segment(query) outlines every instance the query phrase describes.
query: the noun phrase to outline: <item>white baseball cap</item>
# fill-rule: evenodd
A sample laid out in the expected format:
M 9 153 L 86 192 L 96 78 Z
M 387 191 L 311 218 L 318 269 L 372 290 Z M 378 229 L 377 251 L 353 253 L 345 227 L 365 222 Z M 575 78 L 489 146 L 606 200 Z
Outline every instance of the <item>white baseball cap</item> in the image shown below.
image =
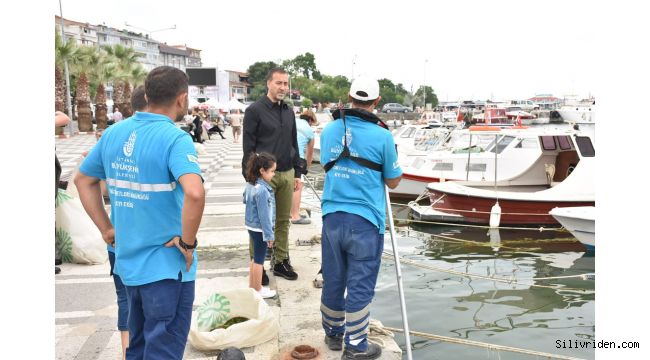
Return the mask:
M 360 76 L 353 80 L 350 90 L 349 95 L 353 98 L 362 101 L 376 100 L 379 96 L 379 85 L 377 80 L 368 77 Z

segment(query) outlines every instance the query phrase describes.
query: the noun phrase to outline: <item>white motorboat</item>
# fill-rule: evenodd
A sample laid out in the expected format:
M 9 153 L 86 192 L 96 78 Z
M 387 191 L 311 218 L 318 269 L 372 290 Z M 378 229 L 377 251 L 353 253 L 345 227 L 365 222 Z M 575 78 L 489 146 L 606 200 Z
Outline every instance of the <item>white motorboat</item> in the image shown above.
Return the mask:
M 568 164 L 562 163 L 562 168 L 555 167 L 557 156 L 571 146 L 568 137 L 576 131 L 572 129 L 514 127 L 501 129 L 493 127 L 475 126 L 468 129 L 454 131 L 446 141 L 424 155 L 416 154 L 409 156 L 403 167 L 403 175 L 400 184 L 392 192 L 394 196 L 413 198 L 424 192 L 427 183 L 454 180 L 487 182 L 494 181 L 495 165 L 498 181 L 507 181 L 509 185 L 546 186 L 550 185 L 549 174 L 553 166 L 556 174 L 564 173 L 562 179 L 566 176 L 570 164 L 576 164 L 573 157 Z M 495 151 L 498 156 L 498 161 L 495 157 Z
M 324 128 L 329 122 L 333 120 L 333 118 L 330 112 L 319 112 L 315 113 L 318 123 L 313 129 L 315 134 L 314 139 L 313 162 L 320 163 L 320 134 Z
M 412 157 L 417 156 L 426 156 L 427 153 L 439 148 L 445 143 L 453 130 L 461 127 L 463 123 L 451 123 L 447 125 L 433 121 L 426 125 L 416 124 L 405 125 L 393 131 L 394 140 L 398 150 L 398 162 L 402 167 L 406 166 L 412 161 Z
M 594 99 L 588 99 L 586 100 L 582 100 L 578 102 L 573 101 L 570 103 L 568 103 L 556 110 L 560 115 L 564 121 L 564 122 L 580 124 L 595 124 L 595 103 Z
M 586 206 L 582 207 L 560 207 L 552 209 L 549 213 L 551 215 L 565 228 L 575 237 L 589 248 L 595 249 L 595 222 L 596 212 L 594 206 Z
M 425 220 L 440 220 L 463 223 L 499 225 L 558 225 L 557 221 L 548 213 L 555 207 L 595 206 L 594 178 L 595 166 L 595 151 L 590 138 L 582 133 L 576 132 L 569 135 L 537 135 L 542 152 L 540 161 L 535 161 L 532 166 L 514 178 L 502 179 L 495 174 L 486 181 L 433 182 L 426 185 L 431 202 L 429 206 L 410 206 L 415 217 Z M 533 179 L 540 176 L 542 171 L 538 166 L 545 167 L 549 183 L 541 185 L 524 184 L 518 179 Z

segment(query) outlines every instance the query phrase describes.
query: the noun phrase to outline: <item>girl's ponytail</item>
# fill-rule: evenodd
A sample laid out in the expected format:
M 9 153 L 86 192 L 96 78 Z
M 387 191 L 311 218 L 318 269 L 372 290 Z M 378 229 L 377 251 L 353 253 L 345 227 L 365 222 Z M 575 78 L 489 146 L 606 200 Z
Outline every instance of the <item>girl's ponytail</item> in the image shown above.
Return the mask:
M 265 152 L 257 153 L 251 152 L 246 165 L 245 176 L 247 182 L 253 185 L 256 183 L 257 179 L 260 175 L 260 169 L 268 170 L 268 169 L 272 168 L 276 161 L 275 157 L 271 154 Z

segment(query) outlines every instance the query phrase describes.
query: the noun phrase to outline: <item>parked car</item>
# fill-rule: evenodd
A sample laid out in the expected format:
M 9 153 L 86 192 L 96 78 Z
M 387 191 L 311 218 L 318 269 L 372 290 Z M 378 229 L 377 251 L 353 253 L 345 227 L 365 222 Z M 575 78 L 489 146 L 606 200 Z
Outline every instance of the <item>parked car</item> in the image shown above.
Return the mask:
M 402 105 L 397 103 L 386 103 L 382 108 L 382 112 L 386 113 L 397 112 L 407 113 L 412 111 L 411 108 Z

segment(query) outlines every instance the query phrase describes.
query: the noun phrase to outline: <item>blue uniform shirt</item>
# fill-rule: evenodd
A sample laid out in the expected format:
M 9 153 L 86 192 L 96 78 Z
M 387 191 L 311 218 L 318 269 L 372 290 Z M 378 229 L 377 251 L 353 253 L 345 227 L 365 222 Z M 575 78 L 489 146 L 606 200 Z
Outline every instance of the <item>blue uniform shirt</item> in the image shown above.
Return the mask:
M 306 159 L 305 153 L 307 144 L 314 138 L 314 131 L 306 120 L 300 118 L 296 118 L 297 140 L 298 144 L 299 154 L 302 159 Z
M 383 165 L 383 173 L 365 167 L 356 163 L 349 159 L 341 159 L 327 172 L 322 199 L 322 211 L 323 215 L 339 211 L 356 214 L 363 217 L 378 227 L 380 235 L 385 232 L 385 217 L 386 201 L 384 187 L 384 179 L 393 179 L 402 175 L 402 171 L 397 162 L 397 154 L 392 134 L 387 130 L 373 123 L 362 120 L 354 116 L 346 116 L 347 132 L 347 142 L 351 155 L 363 158 Z M 329 123 L 321 133 L 320 163 L 324 164 L 336 159 L 343 150 L 343 141 L 344 125 L 342 120 L 337 120 Z
M 171 119 L 163 115 L 137 111 L 130 119 L 115 124 L 108 128 L 80 166 L 80 172 L 85 175 L 106 180 L 111 204 L 111 220 L 115 229 L 116 258 L 115 273 L 119 274 L 124 284 L 130 286 L 137 286 L 165 279 L 177 279 L 181 271 L 183 281 L 193 281 L 196 277 L 197 258 L 196 253 L 189 273 L 185 271 L 185 258 L 175 246 L 167 248 L 163 245 L 174 236 L 182 234 L 181 215 L 184 193 L 178 180 L 182 175 L 192 173 L 201 175 L 195 148 L 190 135 L 175 126 Z

